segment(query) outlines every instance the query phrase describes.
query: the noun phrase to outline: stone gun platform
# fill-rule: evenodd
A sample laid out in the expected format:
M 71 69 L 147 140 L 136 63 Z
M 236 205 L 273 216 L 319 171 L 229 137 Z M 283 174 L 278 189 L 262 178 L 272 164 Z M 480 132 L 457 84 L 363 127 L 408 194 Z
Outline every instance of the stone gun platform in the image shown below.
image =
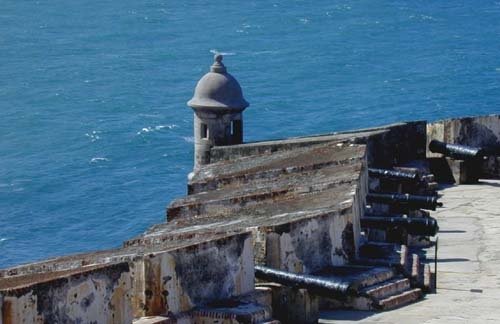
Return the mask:
M 323 313 L 320 323 L 371 323 L 388 324 L 405 323 L 409 324 L 432 323 L 498 323 L 500 316 L 500 240 L 500 180 L 482 180 L 479 184 L 443 187 L 440 191 L 445 206 L 434 214 L 439 221 L 440 227 L 438 252 L 437 294 L 427 294 L 425 299 L 417 303 L 393 311 L 382 313 L 341 311 Z
M 359 186 L 361 177 L 366 177 L 365 146 L 340 142 L 333 142 L 309 147 L 283 151 L 278 154 L 265 153 L 207 165 L 194 174 L 189 183 L 190 190 L 193 194 L 175 201 L 168 207 L 167 223 L 155 226 L 143 235 L 127 242 L 125 246 L 155 245 L 171 239 L 172 235 L 183 235 L 209 236 L 215 234 L 248 231 L 254 231 L 255 256 L 256 262 L 280 264 L 279 268 L 297 272 L 309 272 L 318 270 L 327 265 L 342 265 L 355 256 L 358 237 L 353 235 L 359 231 L 359 217 L 352 215 L 361 211 L 364 201 L 365 188 Z M 358 231 L 353 230 L 354 225 Z

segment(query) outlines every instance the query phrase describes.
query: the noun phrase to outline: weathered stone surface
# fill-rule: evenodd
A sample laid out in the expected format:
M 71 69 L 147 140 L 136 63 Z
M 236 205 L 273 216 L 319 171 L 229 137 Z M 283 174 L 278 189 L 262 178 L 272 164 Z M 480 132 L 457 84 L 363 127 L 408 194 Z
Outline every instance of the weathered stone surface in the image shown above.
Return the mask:
M 214 240 L 197 245 L 189 246 L 171 251 L 152 253 L 144 256 L 140 266 L 144 267 L 145 284 L 144 297 L 144 307 L 145 315 L 155 315 L 169 313 L 178 314 L 213 301 L 230 298 L 251 292 L 254 287 L 253 257 L 251 235 L 247 234 L 241 234 L 218 240 Z
M 306 289 L 298 289 L 289 287 L 274 283 L 261 283 L 260 286 L 271 289 L 272 293 L 272 301 L 273 317 L 280 321 L 282 323 L 317 323 L 319 316 L 319 297 L 309 294 Z
M 75 323 L 79 322 L 120 323 L 129 323 L 133 320 L 132 295 L 133 280 L 129 263 L 120 263 L 112 265 L 97 267 L 93 269 L 67 275 L 60 275 L 50 280 L 37 282 L 33 276 L 27 281 L 20 278 L 10 278 L 0 282 L 0 291 L 3 296 L 2 319 L 2 324 L 33 323 Z
M 309 136 L 267 141 L 251 142 L 238 145 L 224 146 L 216 146 L 211 149 L 211 158 L 213 163 L 217 162 L 234 160 L 239 158 L 263 154 L 277 153 L 311 146 L 321 144 L 332 142 L 336 143 L 341 142 L 363 142 L 363 138 L 388 131 L 382 127 L 380 128 L 351 131 L 352 132 L 325 134 Z
M 459 144 L 476 147 L 500 147 L 500 115 L 490 115 L 488 116 L 483 116 L 463 118 L 449 119 L 435 122 L 427 124 L 427 157 L 441 157 L 441 154 L 430 152 L 428 148 L 429 142 L 435 139 L 443 142 L 455 144 Z
M 248 233 L 218 237 L 214 236 L 209 241 L 163 250 L 142 249 L 140 254 L 137 249 L 122 249 L 129 252 L 133 250 L 137 253 L 128 262 L 110 263 L 100 260 L 100 264 L 77 269 L 71 269 L 41 273 L 28 273 L 27 269 L 20 269 L 21 275 L 0 277 L 0 293 L 3 297 L 2 308 L 3 324 L 41 321 L 50 323 L 79 322 L 120 323 L 131 323 L 133 318 L 165 314 L 169 312 L 173 314 L 181 313 L 214 300 L 230 298 L 253 291 L 254 283 L 252 236 Z
M 430 142 L 434 139 L 448 143 L 466 145 L 476 147 L 493 148 L 497 155 L 500 154 L 500 115 L 491 115 L 487 116 L 483 116 L 462 118 L 448 119 L 427 124 L 427 157 L 434 158 L 441 157 L 441 154 L 430 152 L 428 147 Z M 482 163 L 480 167 L 481 171 L 481 178 L 492 179 L 500 179 L 500 167 L 499 158 L 492 157 Z
M 305 172 L 317 170 L 326 166 L 350 164 L 357 159 L 362 159 L 365 153 L 365 149 L 363 145 L 357 145 L 341 143 L 327 143 L 329 144 L 316 145 L 305 148 L 299 148 L 294 150 L 271 154 L 262 154 L 233 160 L 210 164 L 196 171 L 190 180 L 188 186 L 190 193 L 195 193 L 218 189 L 228 184 L 252 185 L 252 181 L 262 179 L 272 179 L 284 174 L 297 174 Z
M 352 143 L 367 144 L 369 148 L 368 162 L 370 166 L 390 166 L 394 164 L 402 164 L 405 162 L 417 159 L 421 159 L 425 157 L 426 121 L 416 121 L 414 122 L 400 123 L 373 128 L 336 133 L 312 136 L 292 138 L 283 140 L 267 141 L 228 146 L 213 147 L 210 153 L 212 162 L 227 160 L 231 160 L 242 157 L 265 153 L 270 153 L 291 150 L 312 145 L 329 142 L 343 142 L 347 141 Z M 411 142 L 411 146 L 406 144 Z
M 278 176 L 258 179 L 243 184 L 237 183 L 229 183 L 217 190 L 213 190 L 190 195 L 172 202 L 168 208 L 167 215 L 167 219 L 171 221 L 181 217 L 197 217 L 210 214 L 210 209 L 218 210 L 239 208 L 241 206 L 247 206 L 260 203 L 271 200 L 286 200 L 302 194 L 312 194 L 323 190 L 332 189 L 346 183 L 357 181 L 361 166 L 358 162 L 340 165 L 326 166 L 318 170 L 306 171 L 296 174 L 284 173 Z
M 250 231 L 254 234 L 254 253 L 256 262 L 265 264 L 269 262 L 284 270 L 296 272 L 313 272 L 325 266 L 344 264 L 356 256 L 359 239 L 359 218 L 364 210 L 364 198 L 367 191 L 365 146 L 335 142 L 295 149 L 273 154 L 264 154 L 211 164 L 203 167 L 196 171 L 190 182 L 196 193 L 175 201 L 170 205 L 168 222 L 154 227 L 143 235 L 126 243 L 129 247 L 152 246 L 164 243 L 174 237 L 190 236 L 207 237 L 216 234 L 233 232 Z

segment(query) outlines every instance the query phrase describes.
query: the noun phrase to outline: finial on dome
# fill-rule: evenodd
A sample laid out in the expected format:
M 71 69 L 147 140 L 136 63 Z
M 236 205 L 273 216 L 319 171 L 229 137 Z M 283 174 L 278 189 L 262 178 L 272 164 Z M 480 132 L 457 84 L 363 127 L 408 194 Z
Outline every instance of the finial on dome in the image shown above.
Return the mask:
M 211 72 L 220 73 L 226 73 L 226 69 L 223 63 L 222 64 L 223 56 L 222 54 L 215 54 L 214 57 L 214 62 L 212 66 L 211 67 Z

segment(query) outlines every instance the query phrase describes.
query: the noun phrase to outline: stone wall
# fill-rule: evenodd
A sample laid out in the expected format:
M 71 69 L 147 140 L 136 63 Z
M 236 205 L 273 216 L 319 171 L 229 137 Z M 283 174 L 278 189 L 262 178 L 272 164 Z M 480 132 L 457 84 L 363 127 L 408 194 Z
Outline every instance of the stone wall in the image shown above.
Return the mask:
M 390 125 L 383 127 L 387 132 L 373 134 L 359 139 L 355 142 L 368 145 L 368 164 L 370 167 L 389 168 L 396 165 L 401 165 L 411 161 L 425 159 L 426 146 L 426 121 L 416 121 Z
M 266 233 L 265 241 L 266 253 L 266 264 L 267 266 L 295 273 L 312 273 L 317 272 L 327 267 L 345 265 L 348 261 L 354 257 L 356 249 L 353 234 L 353 215 L 349 209 L 343 214 L 338 214 L 334 213 L 306 219 L 296 222 L 265 229 Z
M 133 317 L 132 302 L 133 278 L 130 265 L 126 263 L 119 263 L 61 276 L 45 281 L 43 277 L 30 279 L 25 285 L 0 290 L 2 297 L 2 324 L 37 323 L 130 323 Z
M 36 269 L 30 274 L 27 267 L 18 267 L 17 272 L 23 275 L 5 275 L 0 280 L 0 294 L 1 324 L 38 323 L 131 323 L 134 318 L 144 316 L 182 313 L 216 300 L 225 299 L 251 292 L 254 288 L 253 251 L 252 237 L 249 232 L 164 251 L 138 251 L 129 262 L 107 263 L 73 269 L 43 272 Z M 47 268 L 52 269 L 57 260 L 51 260 Z M 91 260 L 91 254 L 81 256 Z M 108 255 L 112 259 L 116 250 Z
M 140 281 L 144 283 L 144 303 L 142 316 L 147 316 L 171 313 L 176 314 L 189 311 L 195 307 L 215 301 L 222 300 L 248 293 L 254 289 L 254 279 L 253 246 L 251 234 L 245 233 L 226 238 L 207 242 L 194 246 L 190 246 L 172 251 L 153 253 L 146 255 L 139 264 Z
M 414 160 L 425 159 L 426 146 L 426 121 L 411 121 L 367 129 L 363 129 L 345 132 L 322 135 L 292 138 L 281 140 L 255 142 L 230 146 L 220 146 L 211 148 L 211 162 L 227 160 L 231 160 L 242 157 L 265 153 L 284 151 L 317 144 L 331 142 L 350 142 L 368 145 L 368 166 L 385 167 L 401 164 Z
M 443 120 L 427 124 L 427 147 L 431 140 L 438 140 L 444 142 L 479 147 L 496 147 L 500 146 L 500 115 L 483 116 L 459 118 Z M 427 148 L 427 156 L 430 157 L 440 157 L 440 154 L 430 152 Z
M 496 151 L 496 155 L 500 155 L 500 115 L 483 116 L 459 118 L 443 120 L 427 124 L 427 149 L 426 153 L 428 158 L 439 158 L 443 156 L 438 153 L 433 153 L 428 150 L 428 144 L 433 140 L 437 140 L 448 143 L 459 144 L 476 147 L 491 148 Z M 500 178 L 500 157 L 489 157 L 481 166 L 482 178 Z

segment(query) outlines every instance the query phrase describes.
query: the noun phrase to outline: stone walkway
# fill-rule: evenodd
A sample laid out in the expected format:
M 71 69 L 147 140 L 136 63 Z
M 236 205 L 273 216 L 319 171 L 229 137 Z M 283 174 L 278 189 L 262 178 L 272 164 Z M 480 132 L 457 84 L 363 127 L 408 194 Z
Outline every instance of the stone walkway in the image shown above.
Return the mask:
M 320 323 L 377 323 L 381 324 L 398 323 L 408 324 L 419 323 L 500 323 L 500 181 L 481 181 L 481 184 L 454 186 L 446 188 L 441 191 L 444 207 L 431 214 L 437 218 L 440 225 L 438 257 L 438 287 L 437 294 L 429 294 L 420 302 L 391 311 L 383 313 L 340 311 L 322 313 Z

